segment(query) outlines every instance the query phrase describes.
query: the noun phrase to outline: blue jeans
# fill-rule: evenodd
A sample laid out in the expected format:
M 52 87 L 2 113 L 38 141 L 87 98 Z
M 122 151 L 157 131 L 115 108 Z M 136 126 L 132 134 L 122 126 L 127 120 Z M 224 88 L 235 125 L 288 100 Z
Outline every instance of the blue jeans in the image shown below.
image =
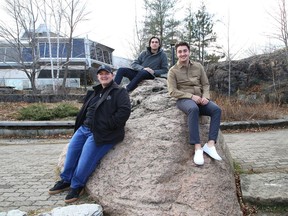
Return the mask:
M 64 169 L 60 176 L 65 182 L 71 182 L 71 188 L 75 188 L 84 187 L 89 177 L 95 169 L 100 162 L 100 161 L 108 152 L 115 144 L 112 144 L 97 146 L 94 140 L 93 134 L 88 127 L 81 126 L 73 135 L 69 144 L 66 157 L 64 164 Z
M 127 77 L 130 81 L 130 82 L 126 87 L 126 88 L 128 92 L 132 91 L 137 87 L 140 82 L 146 79 L 154 79 L 155 77 L 147 71 L 145 70 L 138 71 L 138 72 L 132 69 L 128 68 L 119 68 L 114 79 L 115 82 L 119 85 L 124 77 Z
M 221 115 L 221 111 L 220 107 L 211 101 L 209 101 L 207 105 L 198 105 L 191 99 L 179 99 L 176 104 L 179 109 L 188 115 L 189 142 L 191 144 L 200 144 L 199 123 L 199 115 L 209 116 L 211 117 L 210 121 L 209 134 L 209 140 L 214 140 L 216 143 L 220 126 Z

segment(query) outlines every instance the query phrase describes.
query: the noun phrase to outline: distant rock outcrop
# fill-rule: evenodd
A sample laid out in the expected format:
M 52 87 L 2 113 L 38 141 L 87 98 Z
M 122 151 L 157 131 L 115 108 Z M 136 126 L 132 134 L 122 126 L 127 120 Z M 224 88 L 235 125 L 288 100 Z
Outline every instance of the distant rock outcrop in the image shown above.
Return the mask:
M 260 99 L 266 102 L 276 102 L 284 104 L 288 104 L 288 66 L 285 51 L 283 50 L 278 50 L 273 53 L 258 55 L 235 61 L 236 60 L 230 62 L 230 93 L 233 95 L 244 98 L 248 96 L 248 98 Z M 210 84 L 210 89 L 221 94 L 228 94 L 229 86 L 229 62 L 226 61 L 217 63 L 209 64 L 206 69 Z
M 86 186 L 86 190 L 103 208 L 106 214 L 111 216 L 125 215 L 129 216 L 144 215 L 174 216 L 233 215 L 242 215 L 237 198 L 233 170 L 231 166 L 231 159 L 226 150 L 225 144 L 221 132 L 218 139 L 217 150 L 224 160 L 219 162 L 212 159 L 205 155 L 205 166 L 197 166 L 193 163 L 194 147 L 188 143 L 188 137 L 186 116 L 176 108 L 174 99 L 169 97 L 167 91 L 166 80 L 158 77 L 154 80 L 147 80 L 130 94 L 133 110 L 130 118 L 127 123 L 125 140 L 119 144 L 104 157 L 101 163 L 90 178 Z M 200 127 L 203 144 L 207 139 L 208 129 L 208 122 L 204 120 Z M 60 159 L 60 166 L 62 166 L 64 158 L 63 154 Z

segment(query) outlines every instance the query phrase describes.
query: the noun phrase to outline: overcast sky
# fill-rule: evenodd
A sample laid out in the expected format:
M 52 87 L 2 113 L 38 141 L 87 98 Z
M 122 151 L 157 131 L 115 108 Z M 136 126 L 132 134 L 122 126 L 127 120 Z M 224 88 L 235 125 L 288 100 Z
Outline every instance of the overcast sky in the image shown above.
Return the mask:
M 252 50 L 258 54 L 262 52 L 271 43 L 277 43 L 266 35 L 271 35 L 273 31 L 271 27 L 275 26 L 272 21 L 273 20 L 268 13 L 273 14 L 278 8 L 278 0 L 204 0 L 207 10 L 210 14 L 214 14 L 214 20 L 216 24 L 214 29 L 218 36 L 218 42 L 224 49 L 227 53 L 228 47 L 228 19 L 229 21 L 229 30 L 230 52 L 233 59 L 238 59 L 243 57 L 247 57 Z M 131 49 L 130 45 L 133 41 L 136 15 L 138 20 L 143 20 L 144 9 L 143 8 L 143 0 L 87 0 L 87 10 L 91 12 L 89 16 L 89 20 L 84 22 L 78 26 L 74 36 L 81 37 L 86 37 L 115 49 L 113 55 L 127 58 L 131 57 Z M 197 11 L 199 7 L 201 0 L 179 0 L 179 6 L 187 7 L 191 2 L 193 10 Z M 178 10 L 176 16 L 180 17 L 185 15 L 185 10 Z M 0 0 L 1 6 L 5 0 Z
M 271 31 L 272 20 L 268 13 L 273 13 L 278 7 L 278 0 L 206 0 L 205 2 L 208 12 L 215 15 L 215 21 L 218 20 L 215 27 L 218 37 L 218 41 L 227 51 L 228 43 L 228 21 L 229 19 L 230 51 L 234 58 L 240 57 L 247 55 L 247 49 L 255 51 L 260 54 L 271 41 L 267 35 L 271 35 Z M 144 9 L 142 0 L 88 0 L 89 9 L 93 12 L 90 15 L 91 19 L 79 28 L 78 33 L 83 36 L 86 34 L 91 39 L 109 46 L 115 49 L 114 55 L 124 57 L 129 57 L 131 52 L 129 44 L 133 39 L 135 24 L 135 14 L 138 14 L 138 20 L 142 19 Z M 190 1 L 196 12 L 201 1 L 199 0 L 179 0 L 181 5 L 187 5 Z M 185 14 L 183 9 L 182 13 L 179 11 L 178 16 Z

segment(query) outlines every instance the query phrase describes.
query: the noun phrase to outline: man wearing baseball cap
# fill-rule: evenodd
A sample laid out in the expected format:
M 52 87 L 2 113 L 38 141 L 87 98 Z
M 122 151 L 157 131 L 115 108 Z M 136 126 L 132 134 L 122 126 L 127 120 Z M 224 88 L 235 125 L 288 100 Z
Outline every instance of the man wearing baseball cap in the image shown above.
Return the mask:
M 89 177 L 95 169 L 101 160 L 109 151 L 113 147 L 124 139 L 125 132 L 124 128 L 131 112 L 131 108 L 129 96 L 126 90 L 116 84 L 113 80 L 114 75 L 110 67 L 106 65 L 101 65 L 97 71 L 97 77 L 100 83 L 100 84 L 93 87 L 93 90 L 88 91 L 84 100 L 83 106 L 77 116 L 75 124 L 75 131 L 69 143 L 63 170 L 60 175 L 61 180 L 56 182 L 56 184 L 49 190 L 49 194 L 52 195 L 60 193 L 66 190 L 69 190 L 68 194 L 65 199 L 66 204 L 78 200 L 80 195 L 84 192 L 85 185 Z

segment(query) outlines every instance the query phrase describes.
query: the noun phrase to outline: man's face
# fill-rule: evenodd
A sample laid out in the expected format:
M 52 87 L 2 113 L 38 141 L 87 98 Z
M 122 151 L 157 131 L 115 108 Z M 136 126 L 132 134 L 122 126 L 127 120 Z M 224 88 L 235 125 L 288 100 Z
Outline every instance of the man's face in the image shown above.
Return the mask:
M 160 46 L 159 42 L 157 38 L 153 38 L 150 42 L 150 46 L 152 50 L 158 50 Z
M 108 86 L 108 85 L 113 79 L 114 74 L 113 76 L 113 74 L 108 72 L 104 70 L 100 71 L 97 75 L 97 77 L 101 85 L 104 87 Z
M 178 47 L 177 48 L 176 53 L 179 61 L 183 63 L 189 61 L 190 52 L 188 48 L 185 46 L 180 46 Z

